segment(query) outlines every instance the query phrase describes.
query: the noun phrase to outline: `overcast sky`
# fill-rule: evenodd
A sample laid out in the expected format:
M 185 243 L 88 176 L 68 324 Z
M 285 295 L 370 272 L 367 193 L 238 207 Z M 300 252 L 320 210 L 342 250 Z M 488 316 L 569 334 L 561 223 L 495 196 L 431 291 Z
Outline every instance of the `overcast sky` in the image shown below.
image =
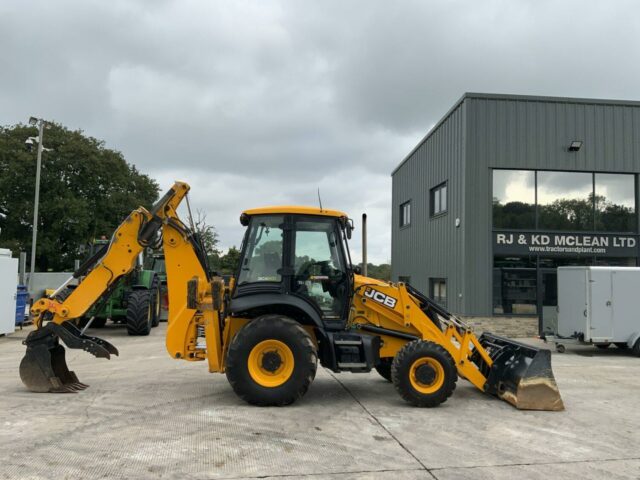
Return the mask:
M 319 187 L 324 206 L 345 210 L 355 219 L 367 211 L 370 221 L 370 261 L 382 262 L 390 259 L 391 171 L 444 113 L 465 91 L 607 98 L 640 100 L 640 3 L 632 1 L 397 1 L 203 1 L 171 0 L 48 1 L 4 0 L 0 2 L 0 125 L 25 122 L 30 115 L 39 115 L 101 139 L 166 188 L 177 178 L 192 184 L 192 206 L 206 211 L 208 220 L 217 227 L 223 246 L 239 245 L 242 233 L 237 217 L 244 208 L 273 204 L 316 204 Z M 353 241 L 354 257 L 360 259 L 359 238 Z

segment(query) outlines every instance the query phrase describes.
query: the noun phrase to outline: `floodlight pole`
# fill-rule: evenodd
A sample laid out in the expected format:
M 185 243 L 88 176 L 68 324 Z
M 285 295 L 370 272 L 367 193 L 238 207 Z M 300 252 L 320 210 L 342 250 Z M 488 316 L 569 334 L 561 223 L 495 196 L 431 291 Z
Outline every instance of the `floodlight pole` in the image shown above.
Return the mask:
M 34 206 L 34 213 L 31 254 L 30 271 L 28 286 L 28 292 L 32 294 L 31 290 L 33 283 L 33 279 L 35 268 L 36 248 L 38 225 L 39 194 L 40 188 L 41 164 L 42 160 L 44 127 L 46 122 L 40 118 L 38 121 L 38 127 L 39 131 L 38 138 L 37 163 L 36 170 L 36 180 Z

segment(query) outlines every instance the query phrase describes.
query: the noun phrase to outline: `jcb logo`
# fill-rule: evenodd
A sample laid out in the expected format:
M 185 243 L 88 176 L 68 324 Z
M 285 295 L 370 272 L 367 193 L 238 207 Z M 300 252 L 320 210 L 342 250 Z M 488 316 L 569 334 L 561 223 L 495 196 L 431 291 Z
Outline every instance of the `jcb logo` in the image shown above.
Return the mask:
M 373 300 L 390 308 L 394 308 L 398 300 L 381 292 L 368 287 L 364 293 L 365 296 Z

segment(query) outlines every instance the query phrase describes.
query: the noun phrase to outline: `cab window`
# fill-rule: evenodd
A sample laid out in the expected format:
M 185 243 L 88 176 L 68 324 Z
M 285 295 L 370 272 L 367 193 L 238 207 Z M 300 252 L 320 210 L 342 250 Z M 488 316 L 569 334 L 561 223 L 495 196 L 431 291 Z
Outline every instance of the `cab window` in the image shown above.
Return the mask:
M 246 238 L 247 242 L 246 251 L 239 275 L 238 285 L 256 282 L 280 282 L 283 253 L 283 216 L 257 216 L 252 219 Z

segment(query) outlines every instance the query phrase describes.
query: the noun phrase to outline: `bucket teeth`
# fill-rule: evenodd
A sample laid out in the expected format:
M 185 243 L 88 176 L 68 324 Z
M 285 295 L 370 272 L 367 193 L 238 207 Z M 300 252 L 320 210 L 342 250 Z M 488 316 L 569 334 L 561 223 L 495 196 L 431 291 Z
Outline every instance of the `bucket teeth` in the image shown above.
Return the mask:
M 65 358 L 65 348 L 58 342 L 61 338 L 69 348 L 78 348 L 89 352 L 98 357 L 109 358 L 111 354 L 118 354 L 117 349 L 110 343 L 96 337 L 85 336 L 74 326 L 67 322 L 60 325 L 51 323 L 31 333 L 23 343 L 28 347 L 20 365 L 20 376 L 25 386 L 33 392 L 74 393 L 87 389 L 88 385 L 80 382 L 76 374 L 68 369 Z

